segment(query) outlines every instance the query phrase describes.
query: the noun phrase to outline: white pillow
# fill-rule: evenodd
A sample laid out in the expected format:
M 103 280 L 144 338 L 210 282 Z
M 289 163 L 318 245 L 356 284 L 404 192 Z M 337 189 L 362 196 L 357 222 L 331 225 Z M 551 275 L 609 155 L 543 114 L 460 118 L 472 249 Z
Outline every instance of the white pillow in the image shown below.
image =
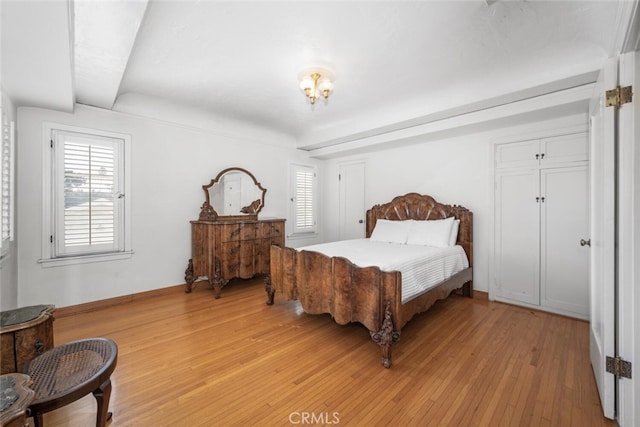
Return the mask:
M 449 246 L 453 247 L 454 246 L 456 245 L 457 241 L 458 234 L 460 221 L 459 219 L 454 220 L 454 221 L 452 225 L 450 238 L 449 242 Z
M 377 241 L 395 243 L 406 244 L 410 229 L 412 220 L 404 221 L 397 221 L 378 219 L 370 238 L 373 241 Z
M 442 220 L 436 220 L 414 221 L 411 228 L 407 242 L 407 244 L 441 247 L 446 247 L 450 246 L 450 243 L 452 228 L 454 221 L 454 217 L 450 217 Z

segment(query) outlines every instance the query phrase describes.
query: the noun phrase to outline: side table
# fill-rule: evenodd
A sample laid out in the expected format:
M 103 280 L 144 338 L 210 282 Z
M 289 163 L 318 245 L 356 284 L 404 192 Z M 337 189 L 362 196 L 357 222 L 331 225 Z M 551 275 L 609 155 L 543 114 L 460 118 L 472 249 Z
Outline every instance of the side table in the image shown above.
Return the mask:
M 0 375 L 0 426 L 5 427 L 22 427 L 28 425 L 26 421 L 27 415 L 27 409 L 35 397 L 35 392 L 28 387 L 31 383 L 30 377 L 24 374 L 16 373 Z
M 16 372 L 21 372 L 24 364 L 54 346 L 53 333 L 53 325 L 55 306 L 51 305 L 36 305 L 0 312 L 0 374 Z

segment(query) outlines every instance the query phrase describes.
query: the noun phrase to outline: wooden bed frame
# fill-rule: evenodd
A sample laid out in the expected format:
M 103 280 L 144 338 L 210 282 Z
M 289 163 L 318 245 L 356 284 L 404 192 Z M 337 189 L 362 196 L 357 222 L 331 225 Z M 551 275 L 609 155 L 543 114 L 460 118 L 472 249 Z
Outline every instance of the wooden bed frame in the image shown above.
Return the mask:
M 391 365 L 391 346 L 399 340 L 401 328 L 416 314 L 426 311 L 438 300 L 447 298 L 452 292 L 459 290 L 467 297 L 473 297 L 472 272 L 473 252 L 472 233 L 473 213 L 464 207 L 438 203 L 432 197 L 415 193 L 396 197 L 389 203 L 374 206 L 366 213 L 366 237 L 370 237 L 378 219 L 397 220 L 435 220 L 453 216 L 460 221 L 457 244 L 463 246 L 469 261 L 469 267 L 402 305 L 401 272 L 385 272 L 376 267 L 358 267 L 343 257 L 329 257 L 319 253 L 284 247 L 270 246 L 270 275 L 266 277 L 267 305 L 273 305 L 275 291 L 280 292 L 287 300 L 299 300 L 304 311 L 310 314 L 329 313 L 339 325 L 358 321 L 368 329 L 372 338 L 382 349 L 382 364 L 388 369 Z

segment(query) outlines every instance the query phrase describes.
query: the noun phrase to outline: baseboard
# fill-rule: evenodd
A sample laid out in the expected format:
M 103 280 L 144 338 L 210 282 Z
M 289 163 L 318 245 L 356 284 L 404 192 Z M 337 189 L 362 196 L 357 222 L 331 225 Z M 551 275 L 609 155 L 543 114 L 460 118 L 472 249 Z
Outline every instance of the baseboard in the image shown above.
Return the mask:
M 473 298 L 485 301 L 488 301 L 488 292 L 483 291 L 479 291 L 474 289 L 473 294 Z
M 586 317 L 582 315 L 574 313 L 559 311 L 555 309 L 548 307 L 539 306 L 535 306 L 525 303 L 521 303 L 517 301 L 513 301 L 508 299 L 495 299 L 493 302 L 521 308 L 528 310 L 532 312 L 536 312 L 563 317 L 588 323 L 590 320 Z
M 182 284 L 138 293 L 90 302 L 76 305 L 57 308 L 54 313 L 55 318 L 60 318 L 93 311 L 138 300 L 151 298 L 177 292 L 184 289 L 185 285 Z M 486 301 L 488 300 L 488 293 L 483 291 L 474 290 L 473 298 Z
M 90 302 L 88 303 L 81 304 L 59 308 L 55 310 L 54 315 L 56 318 L 60 318 L 93 311 L 142 299 L 146 299 L 164 295 L 171 293 L 179 292 L 180 290 L 184 291 L 185 285 L 183 284 L 169 287 L 152 290 L 139 293 Z

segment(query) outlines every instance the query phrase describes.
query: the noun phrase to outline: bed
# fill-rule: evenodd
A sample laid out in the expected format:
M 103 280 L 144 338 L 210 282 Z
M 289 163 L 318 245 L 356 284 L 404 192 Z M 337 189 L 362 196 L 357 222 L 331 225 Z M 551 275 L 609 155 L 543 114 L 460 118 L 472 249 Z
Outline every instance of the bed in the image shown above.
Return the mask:
M 441 204 L 428 195 L 410 193 L 395 198 L 388 203 L 374 206 L 366 212 L 366 236 L 369 241 L 395 240 L 400 227 L 432 227 L 427 230 L 442 230 L 445 222 L 451 221 L 458 230 L 447 240 L 466 256 L 467 263 L 452 274 L 423 290 L 413 290 L 414 295 L 403 299 L 403 273 L 399 270 L 388 271 L 390 266 L 368 266 L 367 262 L 357 261 L 360 266 L 343 256 L 333 255 L 332 249 L 316 246 L 297 249 L 286 247 L 270 246 L 270 273 L 265 280 L 268 305 L 273 305 L 276 292 L 288 300 L 299 300 L 304 311 L 310 314 L 330 314 L 337 323 L 342 325 L 352 322 L 359 322 L 369 330 L 371 338 L 379 345 L 382 353 L 382 365 L 388 369 L 392 365 L 391 348 L 399 340 L 401 328 L 415 315 L 429 309 L 436 301 L 446 298 L 455 291 L 467 297 L 473 297 L 472 265 L 473 261 L 473 213 L 461 206 Z M 409 237 L 409 243 L 423 243 L 421 238 Z M 400 237 L 395 246 L 403 246 Z M 395 230 L 390 234 L 381 230 L 391 230 Z M 432 237 L 425 242 L 431 245 Z

